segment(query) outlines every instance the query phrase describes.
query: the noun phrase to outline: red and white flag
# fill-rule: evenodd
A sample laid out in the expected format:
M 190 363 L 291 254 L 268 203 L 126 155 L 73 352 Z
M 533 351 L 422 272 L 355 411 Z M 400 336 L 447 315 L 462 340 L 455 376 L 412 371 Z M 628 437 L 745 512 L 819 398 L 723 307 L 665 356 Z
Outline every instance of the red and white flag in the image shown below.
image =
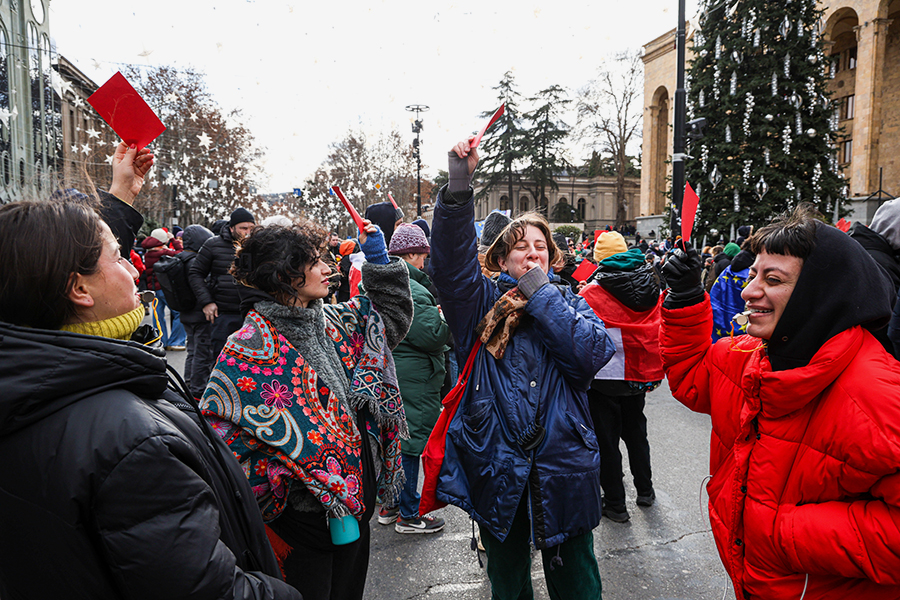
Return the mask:
M 660 381 L 665 377 L 659 349 L 659 333 L 661 317 L 662 294 L 653 309 L 642 312 L 633 311 L 620 302 L 600 285 L 595 282 L 584 288 L 580 293 L 603 322 L 616 347 L 616 353 L 604 367 L 595 375 L 595 379 L 635 381 L 640 382 Z

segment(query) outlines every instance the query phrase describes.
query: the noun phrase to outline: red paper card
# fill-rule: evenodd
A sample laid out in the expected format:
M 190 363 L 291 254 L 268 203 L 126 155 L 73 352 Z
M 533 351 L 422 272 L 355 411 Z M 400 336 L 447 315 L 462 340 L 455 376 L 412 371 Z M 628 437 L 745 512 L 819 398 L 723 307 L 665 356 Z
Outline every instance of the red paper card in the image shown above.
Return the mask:
M 387 193 L 388 197 L 395 209 L 399 209 L 398 205 L 397 204 L 394 200 L 390 192 Z
M 686 243 L 690 240 L 696 213 L 699 202 L 699 198 L 687 181 L 683 199 L 682 208 L 682 237 Z
M 364 230 L 363 222 L 362 218 L 353 206 L 347 199 L 338 186 L 332 186 L 332 189 L 349 213 L 360 232 Z
M 502 116 L 505 110 L 505 102 L 497 110 L 493 115 L 490 120 L 475 137 L 469 139 L 469 144 L 471 149 L 477 148 L 483 136 L 486 132 L 496 121 L 501 116 Z
M 844 233 L 848 232 L 853 222 L 848 221 L 843 217 L 839 219 L 835 226 Z
M 602 234 L 606 232 L 608 230 L 595 230 L 594 240 L 595 244 L 596 242 Z
M 584 282 L 592 275 L 597 268 L 598 267 L 588 260 L 584 259 L 572 274 L 572 277 L 579 282 Z
M 154 112 L 119 71 L 86 100 L 127 145 L 135 144 L 138 149 L 143 149 L 167 129 Z

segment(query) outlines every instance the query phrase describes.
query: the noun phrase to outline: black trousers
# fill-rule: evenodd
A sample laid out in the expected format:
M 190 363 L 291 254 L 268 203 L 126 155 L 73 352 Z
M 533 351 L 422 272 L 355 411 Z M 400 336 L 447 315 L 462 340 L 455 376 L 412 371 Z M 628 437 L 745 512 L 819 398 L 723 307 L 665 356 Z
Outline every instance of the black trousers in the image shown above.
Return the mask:
M 184 378 L 192 394 L 197 398 L 202 396 L 206 388 L 215 357 L 212 346 L 211 335 L 212 326 L 207 320 L 199 323 L 182 323 L 187 335 L 187 350 L 184 371 Z
M 369 560 L 370 542 L 370 529 L 368 521 L 359 524 L 361 538 L 347 545 L 334 546 L 330 541 L 330 534 L 325 527 L 325 513 L 296 513 L 287 508 L 283 514 L 268 525 L 293 549 L 283 562 L 284 580 L 301 592 L 304 600 L 362 600 L 365 587 Z
M 648 495 L 653 491 L 649 443 L 647 437 L 647 421 L 643 411 L 645 404 L 645 392 L 628 396 L 611 396 L 593 389 L 588 390 L 589 406 L 601 453 L 601 486 L 603 490 L 605 504 L 615 508 L 625 508 L 625 493 L 623 481 L 622 458 L 619 448 L 619 440 L 624 441 L 628 452 L 629 463 L 638 495 Z

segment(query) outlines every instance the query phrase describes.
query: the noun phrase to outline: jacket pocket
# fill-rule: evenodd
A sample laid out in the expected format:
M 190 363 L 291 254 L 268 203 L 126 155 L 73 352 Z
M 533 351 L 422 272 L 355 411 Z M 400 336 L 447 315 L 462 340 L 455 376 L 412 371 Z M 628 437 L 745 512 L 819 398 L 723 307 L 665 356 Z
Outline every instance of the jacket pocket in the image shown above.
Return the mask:
M 579 420 L 569 412 L 566 412 L 566 417 L 571 426 L 576 430 L 585 446 L 593 450 L 599 451 L 599 445 L 594 431 Z
M 468 450 L 476 454 L 481 454 L 490 449 L 489 444 L 492 438 L 489 433 L 497 426 L 496 414 L 493 408 L 493 398 L 473 402 L 466 414 L 462 415 L 461 419 L 460 440 Z

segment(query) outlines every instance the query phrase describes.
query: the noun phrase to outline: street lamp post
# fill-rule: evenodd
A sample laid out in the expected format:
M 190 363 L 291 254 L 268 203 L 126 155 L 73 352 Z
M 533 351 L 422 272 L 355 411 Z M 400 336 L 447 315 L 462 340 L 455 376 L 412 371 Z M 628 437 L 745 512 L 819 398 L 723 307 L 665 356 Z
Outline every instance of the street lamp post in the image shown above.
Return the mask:
M 676 34 L 676 71 L 677 75 L 674 99 L 674 128 L 672 166 L 672 198 L 673 206 L 671 222 L 671 235 L 674 240 L 678 230 L 677 225 L 681 215 L 685 182 L 684 161 L 685 157 L 685 128 L 686 96 L 684 87 L 685 71 L 685 0 L 678 0 L 678 20 Z
M 419 117 L 419 113 L 428 111 L 430 107 L 426 105 L 418 104 L 405 106 L 405 110 L 416 114 L 414 122 L 412 126 L 412 132 L 417 135 L 413 142 L 414 153 L 417 163 L 417 183 L 416 206 L 416 211 L 417 217 L 422 217 L 421 202 L 421 163 L 420 140 L 419 135 L 423 127 L 421 119 Z

